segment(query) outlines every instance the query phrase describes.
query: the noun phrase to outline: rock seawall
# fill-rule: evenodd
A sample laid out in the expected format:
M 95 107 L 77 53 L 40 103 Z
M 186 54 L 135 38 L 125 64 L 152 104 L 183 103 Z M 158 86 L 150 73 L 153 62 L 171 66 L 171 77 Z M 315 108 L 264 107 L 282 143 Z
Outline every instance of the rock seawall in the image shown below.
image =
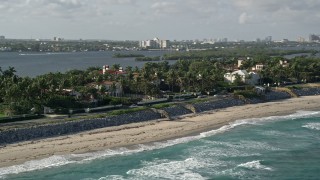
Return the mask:
M 245 104 L 242 100 L 230 98 L 226 99 L 224 99 L 212 102 L 198 103 L 194 104 L 194 108 L 195 107 L 197 112 L 201 112 L 213 110 L 218 109 L 230 107 L 235 106 L 243 105 Z
M 179 116 L 193 113 L 191 111 L 181 106 L 175 106 L 173 107 L 169 107 L 162 109 L 164 110 L 172 117 Z
M 135 112 L 133 113 L 120 115 L 111 117 L 95 119 L 76 121 L 67 122 L 56 124 L 40 126 L 30 128 L 20 129 L 15 129 L 7 131 L 0 132 L 0 145 L 24 141 L 32 140 L 42 138 L 53 137 L 61 135 L 65 135 L 99 128 L 115 126 L 137 122 L 141 122 L 146 121 L 153 120 L 161 118 L 160 115 L 149 110 Z
M 142 111 L 126 114 L 110 117 L 94 119 L 75 121 L 65 122 L 57 124 L 46 125 L 29 128 L 19 129 L 14 129 L 0 132 L 0 145 L 2 145 L 24 141 L 40 139 L 41 138 L 45 138 L 71 134 L 100 128 L 123 125 L 124 124 L 147 121 L 159 119 L 162 118 L 160 114 L 150 110 Z M 192 104 L 195 108 L 196 112 L 201 112 L 224 108 L 235 106 L 243 105 L 246 103 L 242 100 L 233 98 L 225 98 L 216 100 Z M 184 115 L 193 113 L 191 111 L 182 106 L 178 105 L 171 107 L 163 108 L 171 117 Z M 265 101 L 270 101 L 277 100 L 286 99 L 291 97 L 287 92 L 281 92 L 272 91 L 265 95 Z M 320 88 L 308 88 L 310 89 L 294 90 L 295 94 L 296 92 L 299 96 L 314 95 L 320 95 Z M 259 103 L 263 100 L 255 99 L 249 99 L 249 103 Z
M 316 95 L 320 95 L 320 88 L 304 88 L 300 89 L 293 89 L 292 91 L 299 96 L 309 96 Z
M 265 101 L 272 101 L 284 99 L 288 99 L 291 98 L 291 95 L 286 92 L 276 91 L 272 91 L 268 93 L 265 96 Z

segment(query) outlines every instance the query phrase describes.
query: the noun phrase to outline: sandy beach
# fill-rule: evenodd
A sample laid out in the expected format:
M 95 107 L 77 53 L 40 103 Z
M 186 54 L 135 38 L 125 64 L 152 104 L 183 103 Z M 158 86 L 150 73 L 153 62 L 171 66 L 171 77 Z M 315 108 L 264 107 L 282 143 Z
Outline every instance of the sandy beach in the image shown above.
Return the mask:
M 305 97 L 294 98 L 281 101 L 232 107 L 209 112 L 181 117 L 171 121 L 165 120 L 164 119 L 140 123 L 131 124 L 114 127 L 103 128 L 71 135 L 49 138 L 40 140 L 23 142 L 9 145 L 0 148 L 0 167 L 5 167 L 13 165 L 21 164 L 30 160 L 41 159 L 54 155 L 73 154 L 104 150 L 109 148 L 120 147 L 165 140 L 216 129 L 220 127 L 236 120 L 243 119 L 264 117 L 286 115 L 294 113 L 300 110 L 320 111 L 320 96 L 309 96 Z

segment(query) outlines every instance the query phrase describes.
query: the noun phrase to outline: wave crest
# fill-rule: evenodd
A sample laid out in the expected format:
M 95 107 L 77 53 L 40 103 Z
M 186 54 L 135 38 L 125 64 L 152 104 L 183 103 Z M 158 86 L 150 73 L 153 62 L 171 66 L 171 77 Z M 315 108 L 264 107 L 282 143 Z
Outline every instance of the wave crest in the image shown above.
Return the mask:
M 307 128 L 313 130 L 320 130 L 320 123 L 309 123 L 307 124 L 301 127 Z
M 241 167 L 249 169 L 254 169 L 265 170 L 272 171 L 272 168 L 265 166 L 260 163 L 260 160 L 257 160 L 253 161 L 245 163 L 238 165 L 238 167 Z

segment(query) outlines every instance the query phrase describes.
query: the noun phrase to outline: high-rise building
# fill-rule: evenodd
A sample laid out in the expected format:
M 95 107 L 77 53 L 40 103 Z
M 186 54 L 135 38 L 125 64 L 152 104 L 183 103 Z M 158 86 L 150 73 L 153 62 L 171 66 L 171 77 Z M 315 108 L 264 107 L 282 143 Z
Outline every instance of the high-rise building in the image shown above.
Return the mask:
M 225 42 L 223 43 L 228 42 L 228 38 L 223 38 L 222 37 L 221 42 Z
M 54 36 L 53 41 L 62 41 L 64 39 L 59 37 L 55 37 Z
M 305 42 L 305 38 L 301 37 L 298 37 L 297 41 L 301 43 Z
M 5 36 L 0 36 L 0 40 L 4 40 L 5 38 Z
M 266 42 L 271 42 L 272 40 L 272 36 L 267 36 L 265 39 Z
M 161 40 L 158 38 L 153 38 L 155 39 L 151 40 L 140 41 L 139 46 L 142 48 L 147 48 L 156 49 L 160 49 L 158 48 L 164 49 L 169 47 L 169 40 Z
M 168 48 L 169 46 L 169 40 L 161 40 L 161 42 L 160 47 L 163 48 Z
M 310 42 L 320 42 L 320 35 L 310 34 L 309 39 Z

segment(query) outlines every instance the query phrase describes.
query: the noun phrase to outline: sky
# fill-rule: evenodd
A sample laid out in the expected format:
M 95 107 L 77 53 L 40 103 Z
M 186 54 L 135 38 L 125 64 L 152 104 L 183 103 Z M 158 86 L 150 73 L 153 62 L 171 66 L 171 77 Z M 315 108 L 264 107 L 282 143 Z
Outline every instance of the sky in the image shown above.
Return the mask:
M 66 39 L 97 39 L 120 40 L 143 40 L 156 38 L 172 40 L 184 40 L 224 38 L 231 40 L 254 40 L 268 36 L 272 36 L 274 40 L 288 39 L 295 40 L 299 37 L 308 38 L 310 33 L 320 34 L 320 0 L 0 0 L 0 34 L 7 38 L 36 39 L 51 39 L 56 36 Z

